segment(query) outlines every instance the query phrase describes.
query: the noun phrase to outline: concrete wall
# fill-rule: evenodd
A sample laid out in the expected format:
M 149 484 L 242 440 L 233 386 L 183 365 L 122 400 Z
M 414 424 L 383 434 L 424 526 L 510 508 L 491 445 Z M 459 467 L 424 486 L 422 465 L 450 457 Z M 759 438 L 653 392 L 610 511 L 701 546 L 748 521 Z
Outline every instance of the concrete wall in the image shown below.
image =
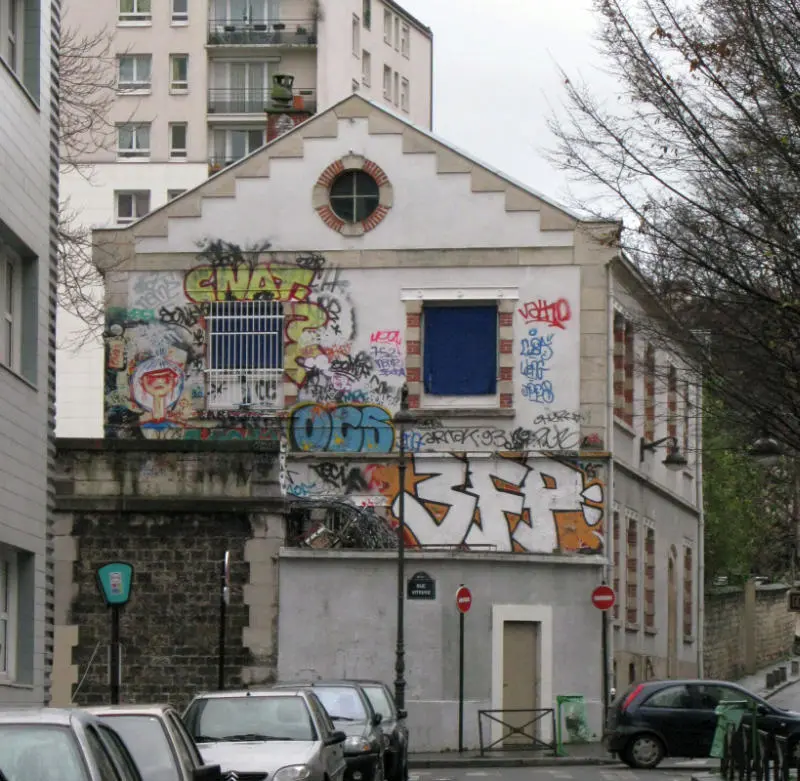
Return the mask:
M 706 595 L 705 650 L 705 675 L 712 678 L 731 679 L 754 673 L 759 669 L 788 656 L 791 652 L 795 636 L 794 615 L 788 611 L 787 598 L 788 586 L 781 584 L 757 585 L 751 580 L 744 588 L 727 587 L 710 590 Z
M 406 669 L 410 740 L 415 751 L 457 749 L 458 653 L 458 620 L 454 593 L 462 582 L 472 590 L 473 605 L 465 620 L 465 742 L 470 749 L 478 746 L 477 715 L 478 709 L 502 709 L 502 618 L 517 615 L 517 619 L 542 620 L 540 658 L 540 707 L 551 708 L 558 694 L 584 694 L 591 728 L 597 734 L 600 728 L 601 670 L 598 614 L 588 597 L 600 580 L 602 559 L 593 556 L 566 558 L 474 554 L 410 553 L 406 568 L 407 577 L 420 570 L 436 579 L 436 601 L 406 601 Z M 280 646 L 277 673 L 282 680 L 337 676 L 377 678 L 393 684 L 396 631 L 396 553 L 283 550 L 280 562 Z

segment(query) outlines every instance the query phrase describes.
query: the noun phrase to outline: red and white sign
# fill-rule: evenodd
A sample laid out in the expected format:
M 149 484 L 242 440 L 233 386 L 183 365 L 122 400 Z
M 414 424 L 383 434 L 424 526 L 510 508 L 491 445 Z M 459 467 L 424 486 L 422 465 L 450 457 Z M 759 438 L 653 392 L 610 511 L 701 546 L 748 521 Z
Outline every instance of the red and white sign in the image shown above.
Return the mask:
M 598 609 L 603 611 L 611 609 L 614 605 L 617 598 L 614 591 L 610 586 L 604 585 L 600 585 L 593 590 L 591 597 L 592 604 Z
M 456 596 L 456 605 L 458 610 L 462 613 L 466 613 L 470 610 L 472 603 L 472 595 L 470 589 L 463 585 L 462 585 L 457 589 Z

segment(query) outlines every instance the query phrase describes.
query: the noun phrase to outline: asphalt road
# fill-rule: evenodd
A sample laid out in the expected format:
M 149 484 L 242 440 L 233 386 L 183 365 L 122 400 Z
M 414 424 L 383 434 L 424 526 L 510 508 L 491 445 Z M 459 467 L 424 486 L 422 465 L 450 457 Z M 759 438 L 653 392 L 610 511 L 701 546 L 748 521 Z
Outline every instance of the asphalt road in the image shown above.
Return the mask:
M 777 707 L 796 711 L 800 711 L 800 681 L 795 683 L 771 697 L 769 701 Z
M 604 766 L 527 767 L 502 768 L 494 769 L 472 769 L 468 768 L 425 770 L 411 771 L 409 781 L 690 781 L 692 769 L 702 771 L 707 769 L 695 763 L 690 767 L 686 764 L 666 764 L 662 767 L 653 771 L 634 771 L 623 765 Z

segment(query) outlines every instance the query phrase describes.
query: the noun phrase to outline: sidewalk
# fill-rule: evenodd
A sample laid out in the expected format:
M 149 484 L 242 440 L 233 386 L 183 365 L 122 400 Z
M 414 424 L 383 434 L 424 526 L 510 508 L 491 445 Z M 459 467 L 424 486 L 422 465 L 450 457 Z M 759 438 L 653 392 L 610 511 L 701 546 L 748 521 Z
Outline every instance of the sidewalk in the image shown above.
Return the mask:
M 791 661 L 800 661 L 800 657 L 793 656 L 785 661 L 774 663 L 752 675 L 747 676 L 735 682 L 743 687 L 756 694 L 767 699 L 797 682 L 800 681 L 800 675 L 791 676 Z M 771 688 L 767 688 L 766 683 L 766 679 L 767 673 L 785 665 L 787 669 L 788 676 L 786 681 Z
M 513 751 L 509 750 L 489 751 L 481 758 L 479 751 L 465 751 L 459 755 L 458 751 L 422 753 L 413 753 L 409 755 L 409 769 L 457 768 L 537 767 L 560 766 L 592 766 L 616 764 L 620 761 L 611 756 L 599 742 L 583 744 L 566 744 L 565 749 L 569 756 L 555 757 L 550 751 Z

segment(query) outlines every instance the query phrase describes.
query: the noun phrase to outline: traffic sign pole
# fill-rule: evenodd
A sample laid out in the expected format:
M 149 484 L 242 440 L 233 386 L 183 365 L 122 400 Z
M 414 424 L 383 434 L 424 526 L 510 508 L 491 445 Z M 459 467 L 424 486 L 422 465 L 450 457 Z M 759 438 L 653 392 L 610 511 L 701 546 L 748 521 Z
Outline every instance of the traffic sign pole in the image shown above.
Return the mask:
M 471 607 L 472 601 L 471 591 L 463 584 L 458 587 L 456 594 L 456 606 L 459 613 L 459 694 L 458 717 L 458 751 L 463 753 L 463 738 L 464 684 L 464 637 L 465 615 Z
M 603 700 L 604 710 L 603 717 L 605 722 L 609 707 L 609 663 L 608 640 L 608 624 L 607 613 L 614 605 L 616 601 L 616 593 L 603 581 L 601 585 L 594 589 L 591 596 L 592 604 L 601 612 L 601 643 Z

